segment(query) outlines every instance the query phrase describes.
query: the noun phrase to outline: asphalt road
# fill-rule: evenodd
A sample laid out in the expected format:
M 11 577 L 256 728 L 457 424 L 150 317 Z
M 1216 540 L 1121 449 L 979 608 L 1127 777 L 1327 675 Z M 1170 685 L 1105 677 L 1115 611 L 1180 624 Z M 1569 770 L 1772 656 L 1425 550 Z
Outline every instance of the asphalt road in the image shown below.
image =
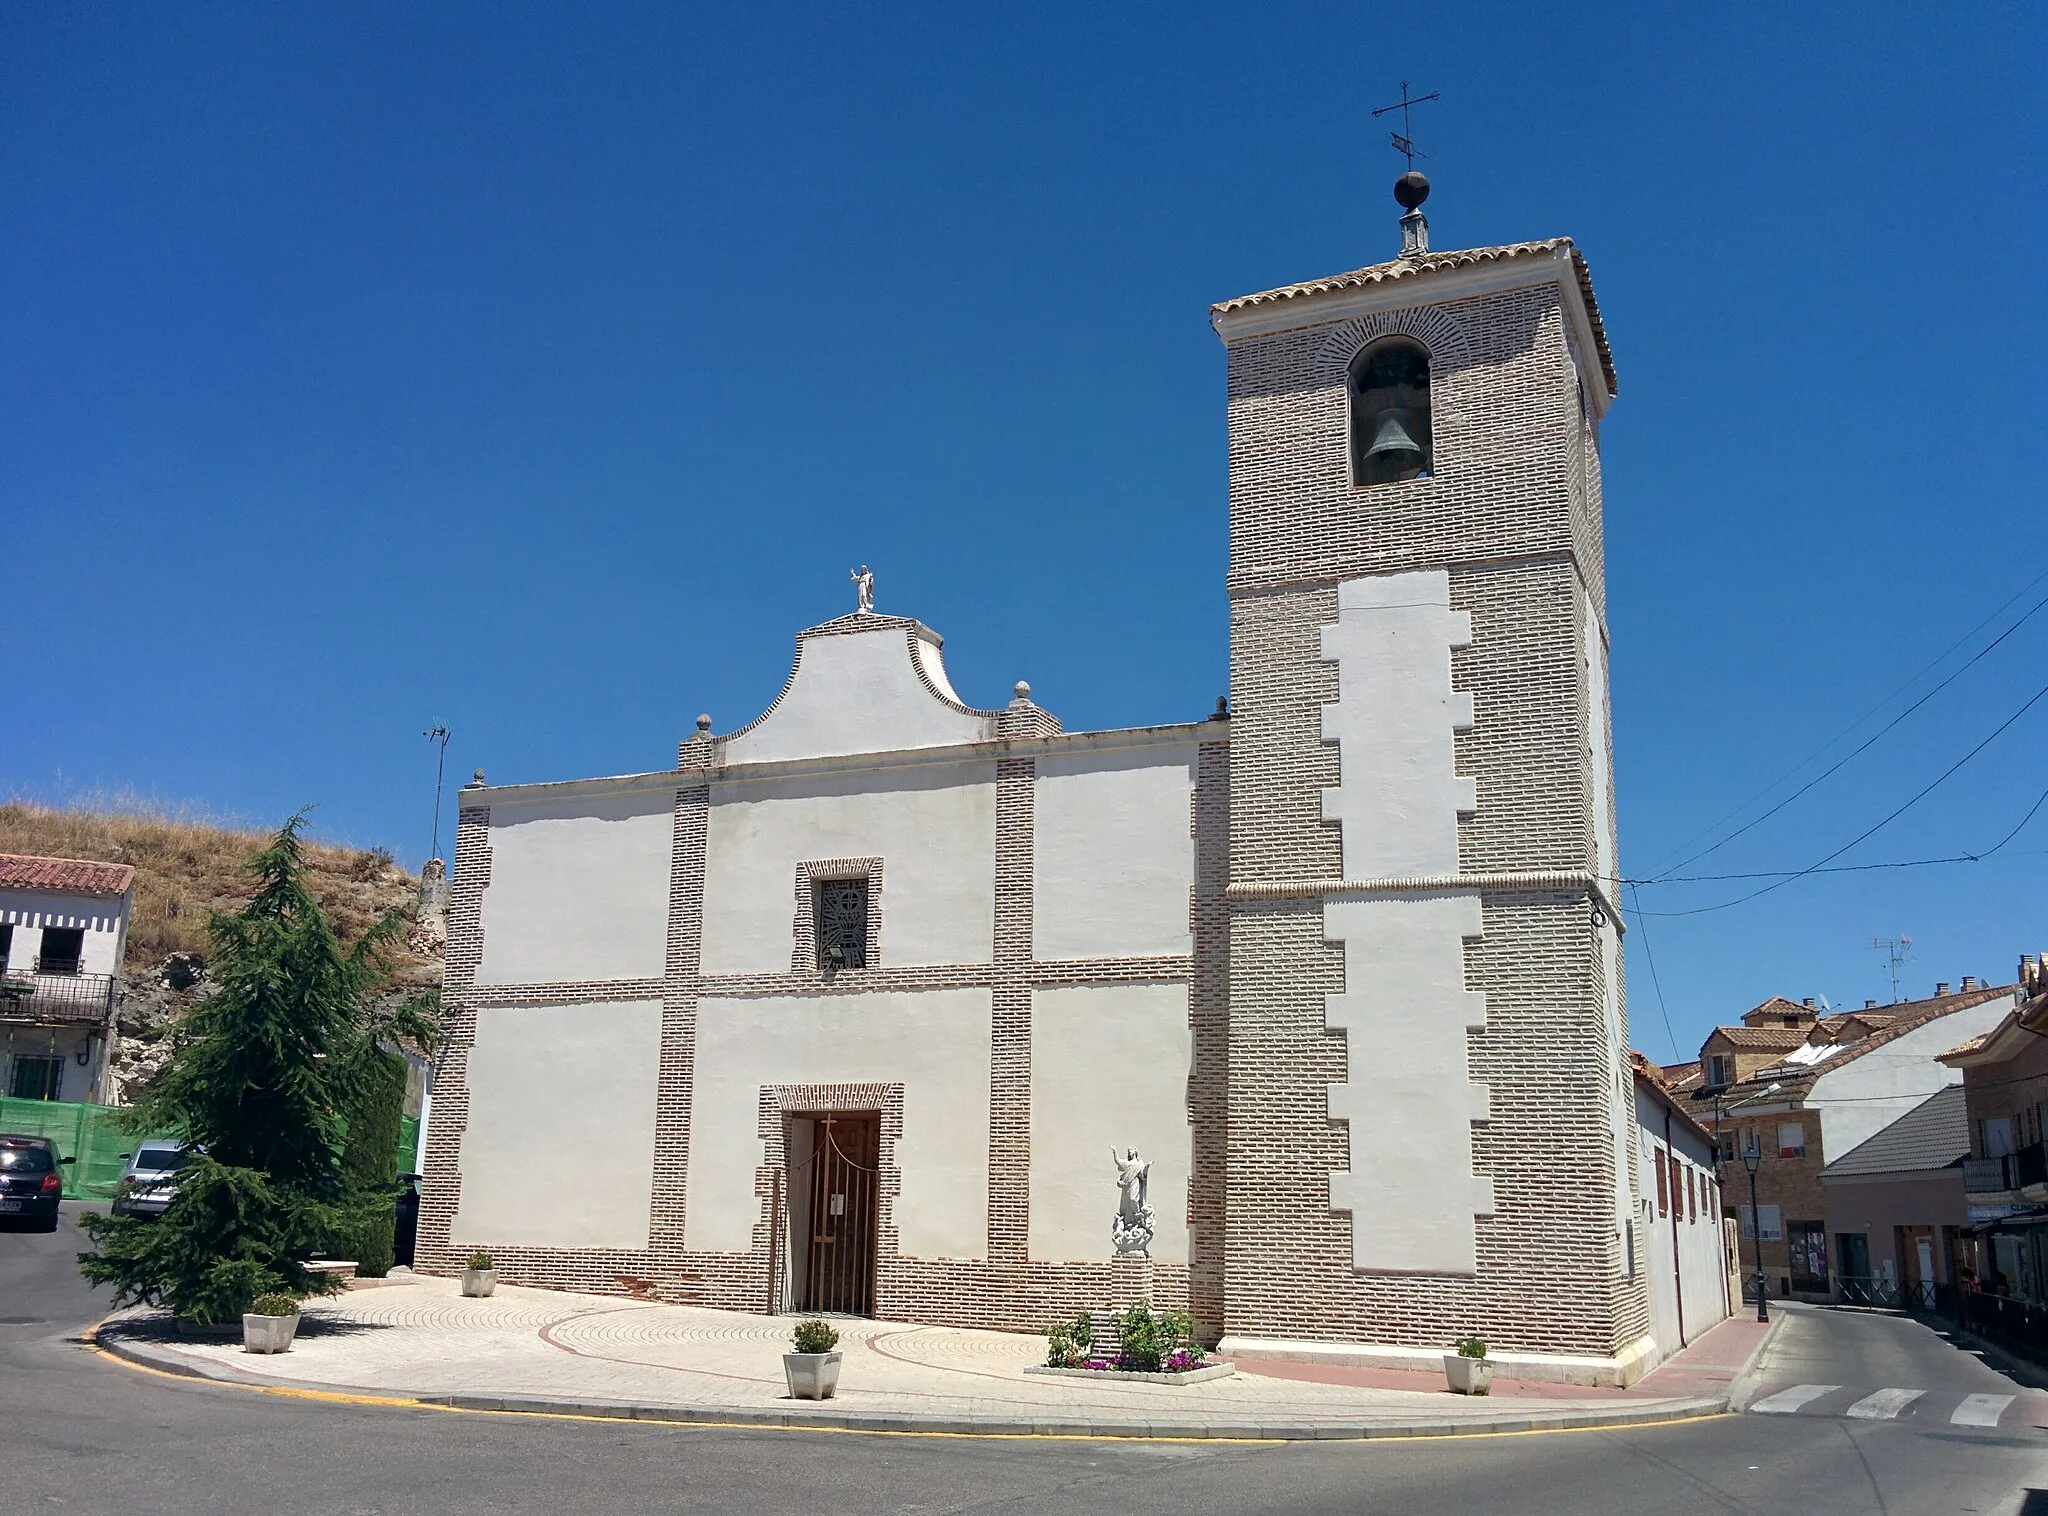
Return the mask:
M 1515 1516 L 1721 1512 L 1811 1516 L 1945 1516 L 1949 1513 L 2048 1513 L 2048 1462 L 2048 1434 L 2029 1427 L 1980 1430 L 1813 1415 L 1743 1415 L 1637 1430 L 1365 1444 L 1217 1445 L 740 1431 L 438 1412 L 281 1397 L 155 1376 L 90 1353 L 72 1338 L 100 1306 L 69 1270 L 81 1240 L 68 1225 L 60 1233 L 0 1236 L 0 1512 L 239 1513 L 548 1513 L 946 1513 L 1343 1513 L 1348 1516 L 1506 1511 Z M 1886 1329 L 1921 1330 L 1890 1318 L 1854 1318 L 1837 1334 L 1832 1312 L 1799 1318 L 1798 1371 L 1894 1351 L 1929 1369 L 1988 1372 L 1934 1338 L 1887 1349 Z M 1825 1357 L 1838 1336 L 1845 1358 Z

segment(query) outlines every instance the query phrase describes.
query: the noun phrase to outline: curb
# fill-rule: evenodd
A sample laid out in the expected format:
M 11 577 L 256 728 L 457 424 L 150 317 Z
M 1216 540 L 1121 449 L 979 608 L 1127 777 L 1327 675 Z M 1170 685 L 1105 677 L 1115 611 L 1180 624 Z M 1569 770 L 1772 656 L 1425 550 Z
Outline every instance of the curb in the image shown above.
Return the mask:
M 1766 1332 L 1748 1356 L 1741 1368 L 1730 1382 L 1726 1402 L 1727 1410 L 1740 1411 L 1746 1407 L 1759 1385 L 1758 1366 L 1764 1354 L 1774 1343 L 1788 1318 L 1782 1311 L 1770 1321 Z
M 1171 1420 L 1121 1422 L 1040 1420 L 764 1410 L 721 1407 L 555 1399 L 546 1397 L 367 1391 L 286 1380 L 194 1361 L 172 1351 L 94 1333 L 81 1340 L 99 1351 L 145 1369 L 200 1381 L 265 1392 L 295 1393 L 310 1398 L 449 1411 L 643 1421 L 704 1426 L 869 1433 L 962 1436 L 1261 1441 L 1382 1440 L 1436 1437 L 1507 1435 L 1547 1431 L 1613 1429 L 1686 1421 L 1728 1412 L 1727 1398 L 1699 1398 L 1664 1407 L 1628 1412 L 1582 1411 L 1510 1416 L 1478 1421 L 1319 1423 L 1206 1423 Z

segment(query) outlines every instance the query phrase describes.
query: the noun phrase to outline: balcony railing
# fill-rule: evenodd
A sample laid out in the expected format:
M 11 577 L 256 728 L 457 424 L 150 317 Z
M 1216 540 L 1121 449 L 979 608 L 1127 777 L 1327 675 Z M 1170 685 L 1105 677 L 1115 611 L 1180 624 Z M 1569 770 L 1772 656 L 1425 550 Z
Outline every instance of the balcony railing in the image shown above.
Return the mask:
M 2028 1186 L 2048 1184 L 2048 1143 L 2035 1142 L 2002 1157 L 1966 1159 L 1964 1163 L 1964 1185 L 1966 1193 L 1987 1194 L 2014 1191 Z
M 2005 1192 L 2015 1187 L 2009 1180 L 2009 1157 L 1993 1157 L 1989 1158 L 1969 1158 L 1964 1161 L 1964 1186 L 1966 1194 L 1993 1194 Z
M 63 1023 L 102 1025 L 109 1020 L 115 1001 L 117 979 L 113 975 L 63 974 L 32 974 L 7 970 L 0 973 L 0 1020 L 40 1024 Z

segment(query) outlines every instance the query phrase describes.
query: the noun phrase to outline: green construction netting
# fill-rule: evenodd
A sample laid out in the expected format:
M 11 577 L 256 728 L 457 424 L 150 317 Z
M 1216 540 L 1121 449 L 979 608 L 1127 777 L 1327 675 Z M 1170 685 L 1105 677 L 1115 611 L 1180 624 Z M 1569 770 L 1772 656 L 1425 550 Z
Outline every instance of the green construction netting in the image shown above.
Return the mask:
M 111 1199 L 123 1171 L 126 1155 L 134 1150 L 138 1139 L 115 1123 L 122 1108 L 8 1097 L 0 1097 L 0 1132 L 47 1137 L 55 1140 L 60 1156 L 74 1158 L 76 1162 L 63 1166 L 66 1199 Z M 403 1116 L 396 1159 L 398 1173 L 412 1172 L 418 1140 L 419 1118 Z
M 53 1138 L 61 1156 L 76 1159 L 63 1167 L 65 1198 L 111 1199 L 124 1168 L 124 1156 L 135 1148 L 137 1138 L 115 1124 L 120 1108 L 113 1107 L 6 1097 L 0 1097 L 0 1131 Z

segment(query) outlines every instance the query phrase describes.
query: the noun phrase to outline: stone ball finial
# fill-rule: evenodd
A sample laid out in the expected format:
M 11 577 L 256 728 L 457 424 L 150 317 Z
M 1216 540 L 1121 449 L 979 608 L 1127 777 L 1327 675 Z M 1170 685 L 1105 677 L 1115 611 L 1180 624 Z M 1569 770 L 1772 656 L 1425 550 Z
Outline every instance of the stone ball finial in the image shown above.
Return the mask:
M 1413 211 L 1419 208 L 1429 196 L 1431 187 L 1426 175 L 1411 169 L 1397 179 L 1394 186 L 1394 198 L 1405 211 Z
M 712 726 L 712 717 L 707 713 L 700 713 L 695 720 L 695 726 L 698 731 L 708 733 Z
M 1027 682 L 1019 679 L 1013 687 L 1014 698 L 1020 701 L 1028 701 L 1031 693 L 1031 685 Z
M 473 772 L 473 776 L 470 782 L 470 787 L 477 787 L 485 785 L 485 771 L 479 767 Z

